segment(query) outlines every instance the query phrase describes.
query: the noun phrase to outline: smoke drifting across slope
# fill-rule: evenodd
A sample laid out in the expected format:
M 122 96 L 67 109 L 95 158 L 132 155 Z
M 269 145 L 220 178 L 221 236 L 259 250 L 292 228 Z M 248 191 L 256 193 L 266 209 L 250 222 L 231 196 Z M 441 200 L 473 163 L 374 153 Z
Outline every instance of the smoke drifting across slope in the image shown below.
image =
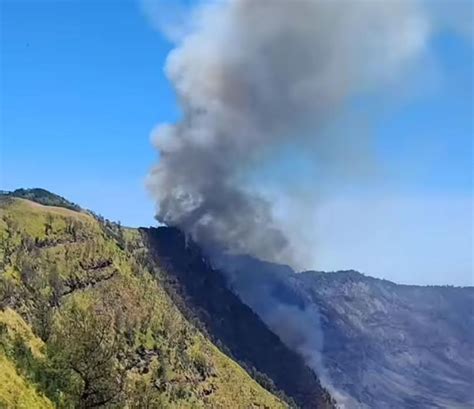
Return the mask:
M 190 15 L 183 33 L 176 38 L 176 46 L 167 59 L 166 72 L 175 89 L 181 105 L 183 116 L 179 123 L 162 125 L 157 128 L 153 139 L 161 158 L 149 177 L 149 185 L 158 204 L 157 219 L 166 224 L 179 227 L 205 247 L 253 255 L 266 260 L 288 263 L 295 267 L 300 267 L 294 258 L 294 248 L 304 244 L 292 242 L 283 231 L 273 211 L 278 199 L 302 175 L 294 174 L 277 183 L 278 189 L 270 202 L 259 174 L 263 172 L 268 175 L 283 157 L 288 175 L 308 151 L 313 162 L 319 165 L 328 159 L 323 156 L 333 144 L 341 145 L 341 139 L 335 140 L 324 130 L 358 96 L 392 84 L 412 66 L 423 52 L 430 29 L 429 20 L 416 2 L 398 1 L 383 2 L 279 0 L 229 0 L 200 4 Z M 342 140 L 345 152 L 362 147 L 365 142 L 352 139 Z M 318 180 L 306 174 L 309 189 L 317 189 Z M 331 161 L 345 165 L 345 157 L 331 154 Z

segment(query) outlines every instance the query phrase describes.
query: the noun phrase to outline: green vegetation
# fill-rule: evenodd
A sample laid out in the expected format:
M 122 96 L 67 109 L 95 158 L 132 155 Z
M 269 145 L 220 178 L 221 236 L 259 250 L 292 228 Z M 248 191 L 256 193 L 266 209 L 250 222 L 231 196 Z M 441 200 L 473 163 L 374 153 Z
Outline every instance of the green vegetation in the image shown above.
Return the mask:
M 148 254 L 139 231 L 125 228 L 85 212 L 80 212 L 63 199 L 51 194 L 38 196 L 35 188 L 35 202 L 9 195 L 0 195 L 0 408 L 254 408 L 277 408 L 286 406 L 279 399 L 261 387 L 236 363 L 218 349 L 192 324 L 184 318 L 156 278 L 158 274 L 148 260 Z M 22 191 L 25 198 L 32 191 Z
M 26 199 L 48 206 L 52 206 L 61 207 L 72 210 L 79 211 L 82 209 L 79 206 L 58 195 L 52 193 L 44 189 L 36 188 L 31 189 L 18 189 L 14 191 L 10 192 L 1 192 L 1 196 L 8 196 Z

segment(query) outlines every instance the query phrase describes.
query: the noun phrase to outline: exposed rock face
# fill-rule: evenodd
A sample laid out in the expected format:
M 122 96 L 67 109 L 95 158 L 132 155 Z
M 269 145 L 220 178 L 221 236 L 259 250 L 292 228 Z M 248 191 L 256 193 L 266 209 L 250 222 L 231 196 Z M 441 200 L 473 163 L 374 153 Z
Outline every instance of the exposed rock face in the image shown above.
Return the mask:
M 314 272 L 294 273 L 289 267 L 263 262 L 247 257 L 236 257 L 223 261 L 228 267 L 229 284 L 263 319 L 291 348 L 299 352 L 321 376 L 344 408 L 474 408 L 474 288 L 430 287 L 398 285 L 388 281 L 368 277 L 354 271 L 330 273 Z
M 308 272 L 298 275 L 301 285 L 319 308 L 324 336 L 323 349 L 323 358 L 334 386 L 350 395 L 359 404 L 352 403 L 350 407 L 371 408 L 472 408 L 474 404 L 474 288 L 430 287 L 397 285 L 391 282 L 367 277 L 353 271 L 328 274 L 324 273 Z

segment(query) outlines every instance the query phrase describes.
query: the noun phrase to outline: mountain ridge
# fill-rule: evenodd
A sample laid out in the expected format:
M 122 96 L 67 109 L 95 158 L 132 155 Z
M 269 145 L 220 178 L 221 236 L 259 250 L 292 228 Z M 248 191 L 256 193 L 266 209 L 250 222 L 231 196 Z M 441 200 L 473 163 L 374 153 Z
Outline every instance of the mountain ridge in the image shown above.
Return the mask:
M 296 274 L 313 276 L 312 275 L 322 276 L 320 275 L 336 276 L 354 278 L 360 278 L 378 281 L 401 287 L 429 288 L 447 288 L 464 289 L 462 288 L 470 289 L 474 288 L 474 285 L 463 285 L 441 284 L 416 284 L 400 283 L 389 279 L 371 276 L 357 270 L 350 269 L 348 270 L 320 271 L 316 270 L 306 270 L 295 272 Z
M 165 322 L 177 321 L 186 345 L 193 345 L 193 358 L 186 351 L 177 349 L 162 329 L 141 331 L 133 324 L 130 329 L 138 341 L 122 359 L 138 371 L 132 398 L 121 395 L 121 399 L 141 399 L 140 394 L 161 407 L 185 407 L 192 402 L 210 407 L 229 407 L 229 396 L 222 387 L 234 390 L 224 379 L 241 379 L 242 392 L 233 407 L 245 407 L 250 402 L 258 407 L 335 407 L 334 396 L 340 408 L 467 408 L 474 405 L 472 386 L 474 359 L 474 287 L 428 286 L 401 284 L 365 275 L 354 270 L 331 272 L 305 271 L 297 274 L 288 266 L 267 262 L 243 255 L 213 255 L 209 259 L 191 239 L 173 227 L 130 229 L 83 209 L 70 209 L 68 200 L 41 189 L 25 190 L 16 199 L 14 192 L 0 195 L 0 364 L 31 405 L 39 407 L 64 407 L 68 399 L 82 399 L 73 390 L 63 389 L 67 400 L 61 403 L 50 387 L 58 382 L 65 387 L 54 375 L 54 371 L 64 371 L 69 358 L 57 352 L 58 345 L 71 353 L 63 327 L 76 331 L 58 312 L 90 315 L 90 308 L 106 309 L 113 316 L 118 313 L 108 295 L 144 303 L 139 309 L 152 311 Z M 160 372 L 167 355 L 156 354 L 168 343 L 175 356 L 167 365 L 182 367 L 171 377 Z M 165 310 L 153 307 L 156 297 L 141 301 L 144 279 L 160 296 Z M 0 388 L 0 399 L 15 407 L 18 393 L 11 395 Z M 66 371 L 69 382 L 79 389 L 82 382 Z M 62 363 L 60 370 L 48 361 L 49 353 Z M 63 341 L 49 344 L 50 333 Z M 167 319 L 166 309 L 171 309 L 173 318 Z M 189 380 L 175 384 L 180 375 Z M 160 386 L 148 382 L 162 378 Z M 66 257 L 72 258 L 72 265 L 65 264 Z M 119 290 L 131 286 L 132 292 Z
M 85 211 L 80 212 L 59 206 L 48 206 L 8 195 L 0 195 L 0 372 L 11 375 L 10 381 L 0 384 L 0 407 L 13 408 L 29 407 L 88 408 L 182 408 L 193 407 L 282 408 L 290 405 L 263 388 L 239 365 L 219 349 L 197 328 L 181 314 L 147 264 L 146 248 L 137 230 L 125 228 Z

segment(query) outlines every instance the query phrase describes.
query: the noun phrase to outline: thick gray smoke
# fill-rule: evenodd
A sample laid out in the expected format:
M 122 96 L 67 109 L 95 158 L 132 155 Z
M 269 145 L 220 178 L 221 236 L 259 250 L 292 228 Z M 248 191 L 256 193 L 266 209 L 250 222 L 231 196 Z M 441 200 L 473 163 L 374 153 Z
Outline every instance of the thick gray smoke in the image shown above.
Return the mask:
M 149 185 L 158 205 L 157 219 L 166 224 L 179 227 L 214 254 L 213 262 L 227 272 L 231 286 L 287 345 L 301 354 L 329 386 L 321 354 L 322 342 L 318 309 L 295 292 L 290 273 L 254 262 L 239 263 L 236 256 L 222 253 L 248 254 L 265 260 L 288 263 L 295 268 L 312 268 L 302 247 L 314 252 L 314 238 L 308 226 L 315 203 L 310 200 L 324 179 L 324 165 L 328 162 L 346 172 L 353 172 L 358 158 L 363 156 L 368 144 L 363 135 L 350 128 L 336 134 L 326 131 L 361 97 L 397 87 L 425 52 L 426 42 L 432 30 L 433 15 L 428 14 L 423 1 L 387 0 L 382 1 L 334 0 L 228 0 L 203 3 L 185 19 L 177 12 L 173 21 L 185 22 L 177 26 L 165 24 L 164 29 L 177 44 L 167 59 L 166 72 L 176 91 L 182 110 L 182 119 L 177 123 L 160 125 L 154 134 L 154 142 L 160 154 L 159 162 L 150 175 Z M 302 157 L 316 163 L 317 173 L 301 162 Z M 156 12 L 147 0 L 145 4 L 152 17 L 156 17 Z M 293 195 L 296 184 L 305 194 Z M 163 28 L 162 14 L 155 21 Z M 268 181 L 274 183 L 270 197 Z
M 274 217 L 273 204 L 264 196 L 265 186 L 258 182 L 258 174 L 274 153 L 287 146 L 289 154 L 314 149 L 314 161 L 318 160 L 317 146 L 331 146 L 331 136 L 320 130 L 337 116 L 355 97 L 394 83 L 401 74 L 409 69 L 422 52 L 429 29 L 427 20 L 414 1 L 228 0 L 203 4 L 194 11 L 167 62 L 166 72 L 175 89 L 182 108 L 182 118 L 178 123 L 161 125 L 156 131 L 153 141 L 160 153 L 159 162 L 150 175 L 149 184 L 158 204 L 157 219 L 165 224 L 178 226 L 204 246 L 253 255 L 267 260 L 292 263 L 292 244 Z M 312 180 L 314 188 L 319 181 Z M 299 177 L 295 169 L 295 181 Z

